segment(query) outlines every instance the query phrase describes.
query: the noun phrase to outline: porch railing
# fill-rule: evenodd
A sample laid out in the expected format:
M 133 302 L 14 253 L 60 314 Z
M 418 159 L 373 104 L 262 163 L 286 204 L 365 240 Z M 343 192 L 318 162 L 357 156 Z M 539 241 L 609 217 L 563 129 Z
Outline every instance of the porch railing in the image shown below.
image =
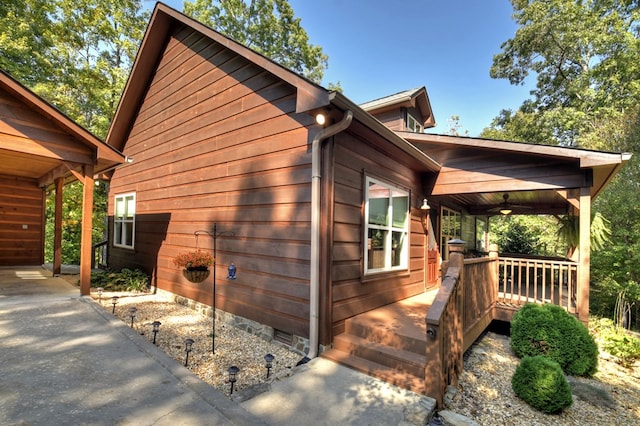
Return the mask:
M 498 262 L 497 248 L 487 257 L 465 259 L 462 289 L 464 294 L 462 311 L 464 340 L 463 348 L 465 352 L 477 338 L 486 328 L 493 319 L 493 310 L 497 302 Z
M 93 269 L 98 268 L 103 269 L 107 268 L 108 250 L 108 241 L 106 240 L 92 245 L 92 259 L 91 268 Z
M 523 305 L 528 302 L 543 303 L 550 303 L 561 306 L 571 313 L 577 313 L 577 280 L 578 264 L 572 261 L 528 256 L 527 258 L 513 257 L 500 257 L 499 264 L 497 296 L 499 303 L 516 306 Z

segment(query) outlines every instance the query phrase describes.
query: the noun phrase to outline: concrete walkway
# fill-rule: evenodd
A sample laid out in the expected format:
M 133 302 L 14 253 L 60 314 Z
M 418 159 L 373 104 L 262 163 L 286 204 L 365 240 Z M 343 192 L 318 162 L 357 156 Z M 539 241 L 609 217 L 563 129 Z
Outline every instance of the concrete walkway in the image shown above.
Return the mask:
M 308 425 L 400 425 L 423 424 L 425 417 L 433 408 L 433 400 L 390 385 L 323 359 L 314 359 L 291 376 L 273 381 L 243 401 L 230 399 L 210 386 L 88 298 L 80 297 L 78 288 L 40 268 L 0 268 L 0 412 L 0 424 L 58 425 L 63 424 L 106 425 Z

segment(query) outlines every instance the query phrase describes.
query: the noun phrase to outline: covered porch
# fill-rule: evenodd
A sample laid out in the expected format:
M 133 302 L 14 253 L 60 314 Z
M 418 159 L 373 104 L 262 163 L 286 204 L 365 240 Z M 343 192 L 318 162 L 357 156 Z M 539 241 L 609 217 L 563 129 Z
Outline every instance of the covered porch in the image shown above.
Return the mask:
M 4 72 L 0 69 L 0 200 L 0 214 L 3 219 L 0 223 L 0 266 L 39 265 L 44 264 L 45 216 L 46 191 L 55 190 L 55 221 L 53 260 L 53 274 L 60 274 L 62 263 L 62 197 L 64 185 L 77 179 L 84 185 L 82 205 L 81 228 L 81 295 L 89 294 L 92 251 L 92 223 L 94 179 L 102 173 L 124 162 L 125 158 L 121 153 L 109 146 Z

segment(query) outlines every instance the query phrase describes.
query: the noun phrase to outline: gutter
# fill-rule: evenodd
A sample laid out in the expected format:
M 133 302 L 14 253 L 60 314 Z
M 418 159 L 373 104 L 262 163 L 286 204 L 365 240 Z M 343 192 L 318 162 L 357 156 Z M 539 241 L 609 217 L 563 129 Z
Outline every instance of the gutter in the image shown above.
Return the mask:
M 319 336 L 319 307 L 320 285 L 320 208 L 321 195 L 320 191 L 321 169 L 321 159 L 320 155 L 322 142 L 328 138 L 347 129 L 351 123 L 353 118 L 353 112 L 347 109 L 341 121 L 323 129 L 314 136 L 312 143 L 312 175 L 311 208 L 311 247 L 310 296 L 310 309 L 309 352 L 305 358 L 298 363 L 305 363 L 318 356 Z

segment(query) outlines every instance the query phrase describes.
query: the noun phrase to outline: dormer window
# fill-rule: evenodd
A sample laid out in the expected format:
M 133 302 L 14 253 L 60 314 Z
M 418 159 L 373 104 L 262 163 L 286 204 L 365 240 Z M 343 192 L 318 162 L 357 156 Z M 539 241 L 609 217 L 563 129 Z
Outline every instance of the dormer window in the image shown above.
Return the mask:
M 422 133 L 424 129 L 422 125 L 409 113 L 407 113 L 407 120 L 406 124 L 407 126 L 407 130 L 411 132 Z

